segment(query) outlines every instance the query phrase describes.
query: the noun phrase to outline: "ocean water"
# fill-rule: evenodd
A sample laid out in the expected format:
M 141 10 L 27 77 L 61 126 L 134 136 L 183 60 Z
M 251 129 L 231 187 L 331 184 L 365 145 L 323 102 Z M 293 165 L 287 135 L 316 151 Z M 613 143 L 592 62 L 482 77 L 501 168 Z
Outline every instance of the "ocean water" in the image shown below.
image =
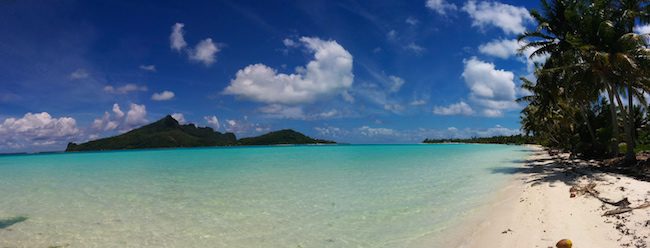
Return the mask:
M 480 206 L 512 177 L 501 168 L 511 168 L 528 155 L 526 147 L 498 145 L 441 144 L 437 145 L 365 145 L 295 146 L 176 149 L 35 155 L 0 156 L 0 247 L 305 247 L 444 247 L 440 243 L 449 232 Z M 6 220 L 23 215 L 25 220 L 11 225 Z

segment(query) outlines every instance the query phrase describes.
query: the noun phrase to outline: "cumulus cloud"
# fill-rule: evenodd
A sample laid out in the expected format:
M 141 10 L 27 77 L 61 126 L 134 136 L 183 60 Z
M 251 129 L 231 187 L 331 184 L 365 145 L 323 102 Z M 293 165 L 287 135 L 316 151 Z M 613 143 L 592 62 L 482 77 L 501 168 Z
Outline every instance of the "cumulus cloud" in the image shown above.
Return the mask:
M 221 49 L 213 42 L 211 38 L 207 38 L 199 42 L 196 47 L 189 52 L 189 59 L 195 61 L 200 62 L 207 66 L 213 64 L 216 60 L 216 55 Z
M 146 109 L 144 105 L 130 104 L 129 109 L 125 114 L 120 107 L 116 102 L 112 107 L 112 114 L 106 111 L 101 118 L 95 118 L 91 126 L 95 131 L 111 131 L 116 130 L 127 131 L 131 129 L 136 126 L 147 123 L 146 116 Z
M 140 125 L 145 124 L 148 122 L 146 118 L 146 114 L 147 114 L 145 105 L 140 105 L 132 103 L 129 110 L 126 114 L 126 118 L 125 123 L 127 126 L 132 127 Z
M 515 94 L 514 73 L 500 69 L 496 69 L 494 64 L 482 61 L 474 57 L 465 61 L 465 67 L 462 76 L 470 90 L 472 95 L 481 98 L 500 100 L 515 100 Z
M 239 134 L 244 136 L 250 134 L 258 134 L 262 132 L 267 132 L 271 129 L 267 126 L 265 126 L 258 123 L 252 123 L 248 121 L 246 117 L 242 120 L 227 119 L 222 125 L 227 132 L 231 132 Z
M 125 115 L 124 114 L 121 110 L 118 104 L 116 103 L 115 103 L 112 108 L 113 113 L 119 118 L 121 118 Z
M 216 130 L 218 130 L 221 126 L 219 120 L 216 116 L 212 115 L 213 116 L 204 116 L 204 120 L 208 123 L 209 126 Z
M 216 55 L 221 49 L 210 37 L 200 41 L 194 48 L 187 48 L 187 43 L 184 38 L 184 30 L 183 32 L 184 24 L 182 23 L 177 23 L 172 26 L 172 32 L 170 35 L 170 45 L 171 49 L 179 52 L 183 51 L 187 53 L 188 58 L 192 61 L 203 63 L 204 65 L 208 66 L 212 64 L 216 61 Z
M 480 28 L 484 28 L 488 26 L 494 26 L 499 28 L 507 34 L 518 34 L 523 32 L 526 30 L 525 25 L 533 20 L 526 8 L 509 5 L 494 1 L 482 1 L 478 3 L 474 0 L 470 0 L 463 6 L 463 10 L 469 14 L 472 19 L 472 25 Z
M 474 57 L 465 61 L 465 67 L 462 76 L 466 84 L 470 90 L 470 98 L 484 107 L 493 110 L 483 113 L 493 117 L 497 114 L 499 114 L 501 110 L 518 108 L 518 106 L 514 101 L 516 97 L 516 93 L 514 79 L 514 75 L 512 72 L 499 69 L 496 69 L 494 64 L 478 60 Z
M 479 46 L 479 52 L 488 55 L 504 59 L 506 59 L 517 54 L 517 50 L 523 45 L 515 39 L 502 39 L 500 40 L 494 40 L 490 42 L 483 44 Z
M 158 93 L 154 93 L 151 98 L 152 100 L 159 101 L 164 101 L 171 100 L 175 96 L 174 92 L 165 90 L 165 91 Z
M 363 126 L 359 128 L 358 129 L 358 130 L 362 135 L 367 136 L 393 136 L 398 135 L 398 132 L 393 129 L 387 128 L 375 128 L 367 126 Z
M 71 73 L 69 77 L 72 79 L 84 79 L 89 77 L 91 75 L 88 72 L 83 69 L 78 69 Z
M 185 48 L 187 44 L 184 38 L 184 30 L 183 32 L 184 24 L 182 23 L 175 23 L 172 27 L 172 32 L 170 36 L 170 45 L 171 49 L 178 51 L 180 51 Z
M 108 93 L 115 94 L 125 94 L 133 92 L 142 91 L 146 91 L 148 90 L 146 86 L 141 86 L 134 84 L 126 84 L 126 85 L 115 87 L 111 85 L 108 85 L 103 88 L 104 91 Z
M 518 56 L 518 50 L 527 43 L 523 42 L 520 42 L 515 39 L 497 39 L 479 46 L 479 52 L 488 55 L 504 59 L 508 59 L 512 56 L 517 56 L 519 60 L 527 64 L 528 72 L 533 72 L 535 63 L 544 63 L 548 59 L 549 55 L 536 56 L 530 57 L 534 51 L 533 47 L 522 51 L 522 56 Z
M 76 119 L 68 117 L 53 118 L 49 113 L 45 112 L 39 113 L 27 113 L 21 118 L 8 118 L 0 123 L 0 147 L 7 149 L 19 149 L 32 146 L 39 146 L 52 145 L 58 143 L 66 142 L 77 136 L 80 132 L 76 125 Z
M 347 135 L 349 132 L 346 130 L 342 129 L 338 127 L 328 126 L 324 127 L 317 127 L 313 128 L 322 136 L 333 137 L 339 137 Z
M 433 109 L 433 113 L 437 115 L 470 115 L 474 114 L 474 110 L 466 103 L 464 101 L 460 101 L 460 102 L 446 106 L 435 106 Z
M 449 3 L 445 0 L 427 0 L 426 3 L 426 7 L 435 11 L 439 14 L 441 15 L 445 15 L 448 11 L 453 11 L 457 10 L 457 6 L 453 3 Z
M 173 117 L 171 118 L 173 118 L 181 124 L 185 124 L 186 122 L 186 120 L 183 113 L 174 113 L 170 115 Z
M 156 69 L 155 65 L 141 65 L 138 67 L 142 70 L 153 72 L 157 71 L 156 70 Z
M 327 41 L 317 38 L 303 37 L 299 40 L 309 51 L 314 53 L 314 59 L 303 68 L 298 68 L 294 74 L 279 73 L 274 69 L 262 64 L 250 65 L 238 71 L 236 76 L 224 90 L 225 94 L 235 95 L 253 101 L 274 104 L 296 104 L 313 102 L 326 97 L 343 93 L 352 86 L 354 76 L 352 72 L 353 58 L 351 54 L 335 41 L 331 40 Z

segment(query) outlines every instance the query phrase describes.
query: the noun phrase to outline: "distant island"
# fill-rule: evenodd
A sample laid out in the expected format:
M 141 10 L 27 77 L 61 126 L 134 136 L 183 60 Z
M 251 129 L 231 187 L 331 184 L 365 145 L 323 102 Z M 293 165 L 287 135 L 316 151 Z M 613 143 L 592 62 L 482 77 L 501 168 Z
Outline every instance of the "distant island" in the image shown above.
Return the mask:
M 481 137 L 477 137 L 461 139 L 428 139 L 423 140 L 423 143 L 468 143 L 491 144 L 513 144 L 517 145 L 528 144 L 536 144 L 535 140 L 533 136 L 519 135 L 513 135 L 511 136 L 503 136 Z
M 198 127 L 193 124 L 188 124 L 182 125 L 169 115 L 155 122 L 116 136 L 90 141 L 81 144 L 69 143 L 65 152 L 86 151 L 113 150 L 157 148 L 190 147 L 228 146 L 249 145 L 269 145 L 292 144 L 335 144 L 336 142 L 327 140 L 315 139 L 290 129 L 281 130 L 268 133 L 260 136 L 247 138 L 237 139 L 234 133 L 227 132 L 223 133 L 216 131 L 209 127 Z

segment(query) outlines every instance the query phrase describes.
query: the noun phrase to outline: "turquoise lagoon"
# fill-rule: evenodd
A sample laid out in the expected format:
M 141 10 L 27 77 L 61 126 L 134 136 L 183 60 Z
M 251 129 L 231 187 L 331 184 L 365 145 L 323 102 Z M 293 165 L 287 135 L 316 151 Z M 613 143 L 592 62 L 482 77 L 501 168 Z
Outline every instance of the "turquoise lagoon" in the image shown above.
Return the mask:
M 0 247 L 315 247 L 443 247 L 442 240 L 482 205 L 512 177 L 505 168 L 513 168 L 530 153 L 525 147 L 500 145 L 441 144 L 437 145 L 363 145 L 295 146 L 176 149 L 33 155 L 0 156 L 0 220 L 20 216 L 28 217 L 24 221 L 0 227 Z

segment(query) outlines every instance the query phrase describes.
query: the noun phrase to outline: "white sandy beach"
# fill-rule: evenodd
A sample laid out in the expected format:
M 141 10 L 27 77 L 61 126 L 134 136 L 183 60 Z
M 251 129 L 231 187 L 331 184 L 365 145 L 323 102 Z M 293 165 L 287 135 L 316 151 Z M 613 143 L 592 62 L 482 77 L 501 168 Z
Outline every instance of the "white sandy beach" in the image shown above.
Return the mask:
M 598 184 L 595 188 L 601 197 L 615 201 L 627 197 L 632 207 L 648 202 L 650 197 L 650 183 L 641 181 L 622 175 L 599 172 L 586 168 L 586 162 L 564 163 L 569 160 L 565 153 L 562 159 L 552 157 L 538 146 L 535 153 L 531 156 L 523 167 L 515 172 L 515 179 L 500 194 L 494 204 L 486 207 L 487 215 L 477 220 L 479 225 L 459 247 L 555 247 L 556 242 L 563 238 L 571 239 L 574 247 L 647 247 L 650 243 L 650 208 L 634 210 L 630 212 L 606 217 L 602 216 L 605 212 L 617 208 L 606 204 L 589 195 L 579 195 L 570 199 L 570 188 L 574 185 L 585 185 L 592 182 Z

